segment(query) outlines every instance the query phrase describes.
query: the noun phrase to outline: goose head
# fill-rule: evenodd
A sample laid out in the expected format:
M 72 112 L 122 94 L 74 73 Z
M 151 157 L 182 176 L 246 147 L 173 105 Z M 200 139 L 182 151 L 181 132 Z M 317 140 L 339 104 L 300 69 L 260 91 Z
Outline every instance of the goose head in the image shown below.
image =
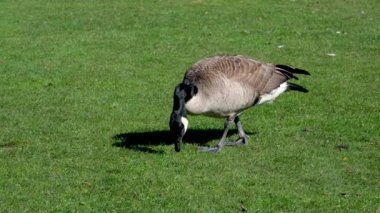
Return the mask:
M 197 90 L 195 86 L 187 84 L 181 83 L 175 89 L 173 97 L 173 110 L 171 114 L 169 124 L 171 135 L 175 143 L 175 149 L 178 153 L 181 150 L 182 140 L 187 130 L 188 126 L 187 112 L 185 107 L 185 103 L 190 100 L 192 96 L 194 96 Z
M 172 138 L 175 142 L 175 151 L 179 152 L 180 150 L 181 152 L 181 148 L 183 137 L 185 134 L 187 130 L 188 124 L 188 119 L 184 116 L 175 112 L 172 112 L 170 120 L 170 130 Z

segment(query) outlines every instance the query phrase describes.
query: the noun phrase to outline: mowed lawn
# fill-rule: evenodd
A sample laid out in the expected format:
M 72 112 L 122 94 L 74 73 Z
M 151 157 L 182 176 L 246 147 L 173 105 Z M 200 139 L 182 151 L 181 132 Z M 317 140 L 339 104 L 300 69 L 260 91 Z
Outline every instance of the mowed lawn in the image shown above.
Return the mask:
M 377 0 L 360 1 L 348 0 L 327 1 L 295 0 L 229 1 L 225 0 L 155 1 L 122 1 L 80 0 L 76 1 L 2 0 L 0 4 L 0 212 L 241 212 L 380 212 L 380 62 L 380 6 Z M 197 153 L 197 146 L 215 146 L 222 134 L 224 119 L 189 116 L 190 127 L 182 152 L 176 153 L 168 135 L 168 123 L 172 105 L 172 95 L 175 85 L 181 81 L 186 69 L 199 59 L 216 54 L 241 54 L 272 63 L 286 64 L 308 70 L 312 76 L 301 76 L 297 82 L 310 90 L 308 94 L 290 92 L 283 95 L 274 103 L 247 110 L 241 116 L 241 121 L 251 137 L 247 147 L 227 147 L 219 154 Z M 229 137 L 234 140 L 237 136 L 234 127 Z

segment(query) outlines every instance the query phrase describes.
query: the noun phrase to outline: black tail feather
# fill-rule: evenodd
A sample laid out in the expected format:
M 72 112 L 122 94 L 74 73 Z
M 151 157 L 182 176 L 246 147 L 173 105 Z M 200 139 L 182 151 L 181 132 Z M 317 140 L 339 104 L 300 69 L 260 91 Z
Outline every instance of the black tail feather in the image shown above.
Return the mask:
M 277 68 L 281 69 L 278 71 L 280 71 L 284 70 L 293 74 L 299 74 L 310 75 L 310 73 L 308 71 L 296 68 L 294 68 L 284 65 L 276 65 L 276 69 Z
M 288 85 L 287 90 L 293 90 L 306 93 L 309 91 L 307 89 L 299 85 L 293 83 L 287 82 Z
M 276 70 L 280 71 L 281 73 L 285 75 L 288 79 L 293 78 L 297 80 L 298 80 L 298 76 L 297 78 L 294 74 L 293 76 L 293 73 L 288 70 L 278 67 L 276 67 Z
M 293 73 L 298 74 L 311 75 L 308 71 L 301 69 L 295 68 L 293 71 Z

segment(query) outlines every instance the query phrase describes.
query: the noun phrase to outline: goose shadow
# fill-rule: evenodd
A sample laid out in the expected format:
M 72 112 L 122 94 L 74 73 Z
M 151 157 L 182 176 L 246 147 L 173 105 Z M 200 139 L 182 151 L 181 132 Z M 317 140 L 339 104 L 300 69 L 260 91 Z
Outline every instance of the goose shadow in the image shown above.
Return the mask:
M 158 151 L 152 148 L 152 146 L 167 145 L 174 145 L 173 135 L 172 137 L 169 130 L 160 130 L 156 131 L 136 132 L 120 133 L 115 135 L 111 138 L 115 141 L 112 146 L 120 148 L 124 148 L 133 150 L 138 151 L 150 153 L 163 154 L 163 151 Z M 220 129 L 214 129 L 200 130 L 194 129 L 192 130 L 188 130 L 186 134 L 183 139 L 183 142 L 189 144 L 196 144 L 201 146 L 211 141 L 216 139 L 220 139 L 224 131 Z M 228 136 L 237 134 L 237 130 L 233 129 L 228 132 Z M 251 135 L 251 133 L 247 133 L 247 134 Z

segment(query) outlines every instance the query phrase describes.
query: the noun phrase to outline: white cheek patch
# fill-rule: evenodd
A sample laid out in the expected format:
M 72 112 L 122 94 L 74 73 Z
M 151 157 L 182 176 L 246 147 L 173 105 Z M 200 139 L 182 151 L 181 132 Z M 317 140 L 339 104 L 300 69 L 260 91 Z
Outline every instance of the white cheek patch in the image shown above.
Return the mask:
M 184 126 L 185 133 L 187 131 L 188 125 L 188 119 L 185 117 L 181 117 L 181 121 Z

